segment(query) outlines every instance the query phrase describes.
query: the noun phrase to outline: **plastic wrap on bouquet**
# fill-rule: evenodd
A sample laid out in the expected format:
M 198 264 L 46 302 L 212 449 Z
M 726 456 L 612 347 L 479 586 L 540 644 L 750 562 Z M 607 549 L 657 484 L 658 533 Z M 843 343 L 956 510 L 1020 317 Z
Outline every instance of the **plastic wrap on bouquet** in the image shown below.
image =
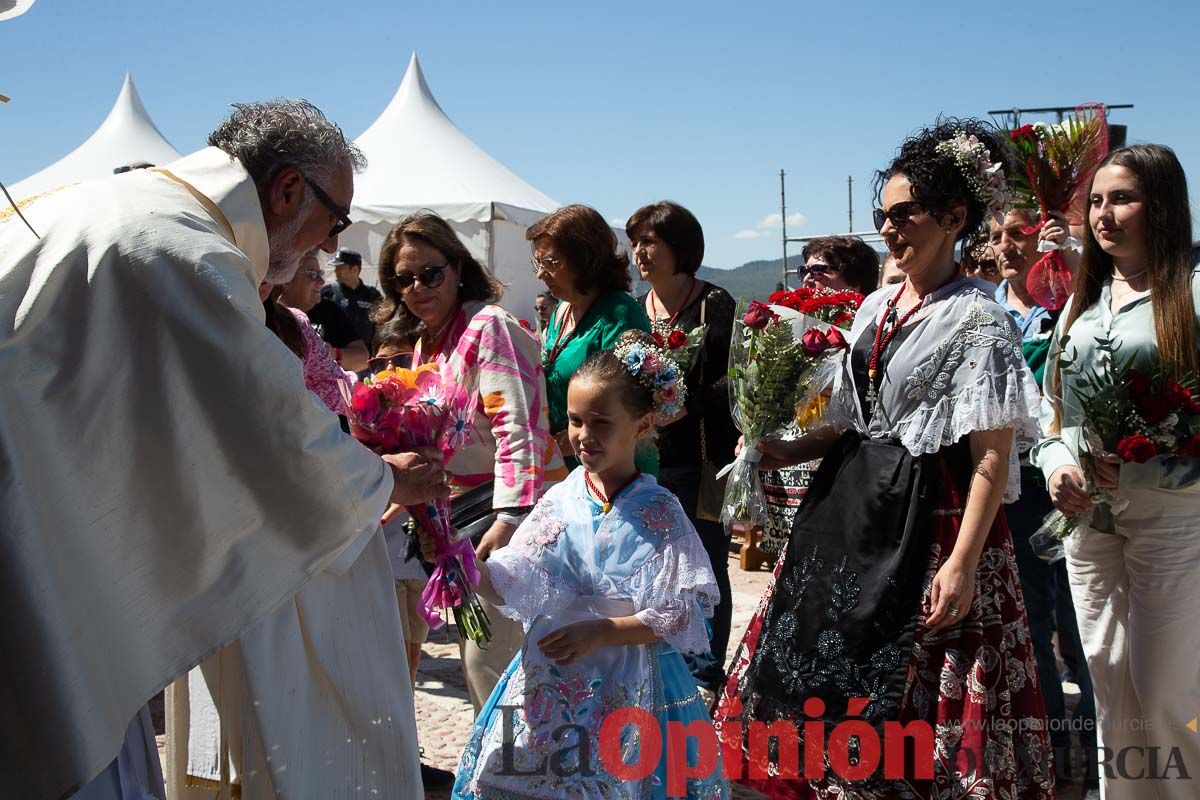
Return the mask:
M 1054 125 L 1039 124 L 1022 126 L 1010 132 L 1012 147 L 1024 170 L 1015 172 L 1010 181 L 1017 191 L 1018 206 L 1038 209 L 1041 216 L 1037 224 L 1023 231 L 1026 235 L 1037 234 L 1049 220 L 1051 212 L 1063 214 L 1071 224 L 1080 224 L 1084 217 L 1085 193 L 1094 172 L 1108 151 L 1108 141 L 1105 107 L 1099 104 L 1085 104 L 1078 107 L 1072 116 Z M 1072 276 L 1061 253 L 1067 249 L 1082 250 L 1081 241 L 1069 236 L 1063 243 L 1040 242 L 1038 249 L 1044 254 L 1030 270 L 1027 279 L 1027 286 L 1038 305 L 1052 311 L 1062 308 L 1071 290 Z
M 386 370 L 369 377 L 347 392 L 347 407 L 351 434 L 378 453 L 390 454 L 411 451 L 419 447 L 436 447 L 447 462 L 466 443 L 478 403 L 477 383 L 471 370 L 461 369 L 454 360 L 439 359 L 415 368 Z M 439 499 L 406 508 L 414 523 L 432 534 L 436 546 L 435 568 L 422 595 L 422 612 L 433 630 L 443 627 L 442 611 L 451 610 L 463 635 L 484 644 L 490 637 L 487 618 L 474 592 L 481 578 L 470 541 L 459 537 L 451 525 L 450 499 Z
M 744 439 L 740 455 L 717 475 L 729 475 L 720 518 L 727 531 L 764 528 L 766 518 L 766 499 L 756 465 L 761 457 L 757 443 L 780 435 L 804 412 L 811 418 L 840 361 L 839 351 L 846 349 L 847 343 L 840 330 L 826 322 L 785 307 L 753 302 L 743 309 L 734 323 L 729 370 L 732 416 Z

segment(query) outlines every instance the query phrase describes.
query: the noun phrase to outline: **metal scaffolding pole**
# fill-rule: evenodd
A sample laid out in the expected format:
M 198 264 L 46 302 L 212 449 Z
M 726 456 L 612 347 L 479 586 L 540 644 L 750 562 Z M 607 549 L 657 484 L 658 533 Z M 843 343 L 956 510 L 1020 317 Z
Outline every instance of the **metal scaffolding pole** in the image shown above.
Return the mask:
M 789 273 L 788 264 L 788 253 L 787 246 L 789 241 L 786 228 L 786 201 L 785 178 L 785 171 L 781 168 L 780 173 L 781 203 L 782 256 L 782 282 L 785 290 L 788 289 L 788 277 Z

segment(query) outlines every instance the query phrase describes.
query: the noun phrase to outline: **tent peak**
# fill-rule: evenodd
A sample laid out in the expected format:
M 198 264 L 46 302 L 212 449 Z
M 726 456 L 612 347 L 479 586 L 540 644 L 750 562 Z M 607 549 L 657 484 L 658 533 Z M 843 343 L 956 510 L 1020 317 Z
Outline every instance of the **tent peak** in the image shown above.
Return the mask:
M 181 156 L 167 141 L 149 116 L 130 74 L 126 72 L 119 94 L 105 119 L 88 139 L 66 156 L 32 176 L 11 186 L 10 191 L 16 198 L 23 199 L 45 190 L 83 180 L 111 175 L 114 168 L 135 161 L 146 161 L 159 165 L 175 160 Z
M 430 105 L 445 117 L 445 113 L 434 97 L 425 77 L 417 54 L 414 49 L 403 79 L 389 107 L 412 102 Z

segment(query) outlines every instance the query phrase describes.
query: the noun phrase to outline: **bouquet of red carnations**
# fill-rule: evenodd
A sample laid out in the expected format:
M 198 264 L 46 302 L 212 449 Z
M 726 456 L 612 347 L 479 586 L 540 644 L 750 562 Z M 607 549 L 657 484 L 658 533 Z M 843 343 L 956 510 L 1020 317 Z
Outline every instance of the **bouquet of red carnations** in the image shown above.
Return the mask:
M 376 374 L 355 385 L 346 402 L 351 434 L 378 453 L 398 453 L 429 445 L 440 449 L 447 462 L 467 440 L 478 402 L 477 386 L 462 379 L 443 358 L 411 369 L 389 369 Z M 435 630 L 444 624 L 439 611 L 450 609 L 462 634 L 482 644 L 490 640 L 490 623 L 473 589 L 481 580 L 470 539 L 459 538 L 450 525 L 450 499 L 439 499 L 406 508 L 415 524 L 432 533 L 436 546 L 435 568 L 422 595 L 423 614 Z
M 1093 173 L 1107 153 L 1108 142 L 1105 106 L 1098 104 L 1084 104 L 1076 109 L 1074 116 L 1054 125 L 1024 125 L 1010 132 L 1011 143 L 1025 172 L 1016 169 L 1009 182 L 1024 201 L 1018 205 L 1039 209 L 1042 219 L 1025 234 L 1035 234 L 1047 223 L 1049 211 L 1065 214 L 1074 225 L 1083 218 L 1083 193 L 1087 191 Z M 1071 275 L 1061 254 L 1061 249 L 1082 247 L 1078 239 L 1069 236 L 1060 246 L 1047 242 L 1039 244 L 1039 250 L 1046 254 L 1031 268 L 1027 278 L 1027 284 L 1036 302 L 1051 311 L 1062 307 L 1071 290 Z
M 716 476 L 730 475 L 720 517 L 727 530 L 763 528 L 766 512 L 765 496 L 757 470 L 758 442 L 781 434 L 796 421 L 798 408 L 809 404 L 828 384 L 829 372 L 821 367 L 831 363 L 831 355 L 848 347 L 843 332 L 829 320 L 848 324 L 862 296 L 813 290 L 796 290 L 814 303 L 810 308 L 816 315 L 803 314 L 788 306 L 770 306 L 756 301 L 743 308 L 740 317 L 735 319 L 730 352 L 729 378 L 733 418 L 743 436 L 742 454 Z M 799 303 L 799 296 L 787 297 L 780 295 L 775 297 Z
M 1194 395 L 1197 384 L 1196 375 L 1180 380 L 1157 362 L 1147 371 L 1134 369 L 1132 355 L 1118 362 L 1118 347 L 1110 340 L 1098 340 L 1099 349 L 1106 355 L 1100 369 L 1080 370 L 1064 356 L 1060 361 L 1062 375 L 1076 375 L 1076 391 L 1084 421 L 1081 446 L 1088 451 L 1082 465 L 1094 507 L 1084 515 L 1068 516 L 1057 510 L 1048 516 L 1037 534 L 1061 540 L 1083 525 L 1108 533 L 1116 532 L 1112 521 L 1128 504 L 1113 493 L 1096 485 L 1091 472 L 1091 461 L 1113 453 L 1122 463 L 1144 463 L 1158 456 L 1200 459 L 1200 401 Z M 1070 336 L 1062 339 L 1064 351 Z
M 848 330 L 853 320 L 855 313 L 862 303 L 864 295 L 851 290 L 835 290 L 818 287 L 803 287 L 793 290 L 776 292 L 769 297 L 770 304 L 788 308 L 831 325 Z

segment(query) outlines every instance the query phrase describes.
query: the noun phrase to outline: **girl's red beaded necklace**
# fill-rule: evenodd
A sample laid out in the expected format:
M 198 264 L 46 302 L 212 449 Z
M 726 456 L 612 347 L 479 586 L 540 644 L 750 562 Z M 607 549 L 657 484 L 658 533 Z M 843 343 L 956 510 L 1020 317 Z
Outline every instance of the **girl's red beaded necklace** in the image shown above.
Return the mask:
M 591 473 L 585 470 L 584 475 L 584 479 L 587 486 L 596 499 L 601 501 L 603 513 L 607 513 L 611 510 L 613 503 L 617 497 L 637 480 L 642 474 L 640 469 L 635 471 L 634 475 L 625 483 L 609 498 L 604 493 L 593 480 Z
M 884 313 L 878 323 L 873 342 L 872 349 L 868 364 L 868 403 L 873 410 L 877 396 L 876 379 L 880 357 L 905 323 L 923 307 L 923 300 L 918 301 L 895 322 L 885 335 L 884 328 L 889 319 L 895 319 L 898 302 L 906 287 L 907 283 L 902 283 L 900 289 L 892 299 L 887 303 Z

